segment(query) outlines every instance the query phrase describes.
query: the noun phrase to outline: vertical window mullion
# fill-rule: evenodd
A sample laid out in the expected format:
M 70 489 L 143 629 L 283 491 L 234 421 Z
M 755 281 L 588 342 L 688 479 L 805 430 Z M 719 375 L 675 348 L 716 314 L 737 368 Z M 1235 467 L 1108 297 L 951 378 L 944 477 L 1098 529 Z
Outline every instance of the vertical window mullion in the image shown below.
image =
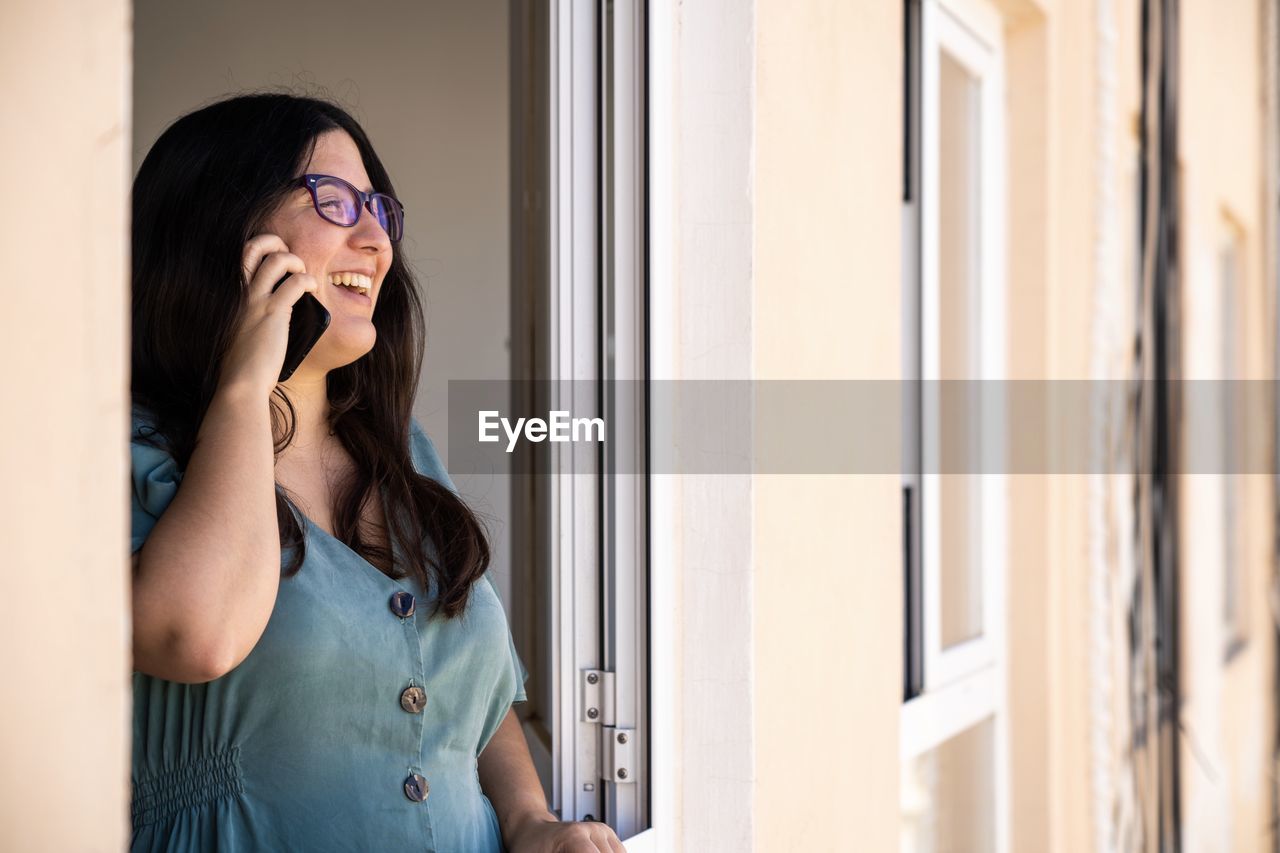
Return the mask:
M 600 67 L 600 259 L 601 400 L 607 436 L 601 461 L 601 561 L 602 665 L 613 674 L 613 718 L 601 722 L 601 738 L 603 818 L 625 839 L 647 828 L 649 794 L 647 718 L 648 696 L 648 501 L 646 381 L 647 362 L 645 204 L 646 181 L 645 118 L 646 91 L 645 42 L 647 10 L 643 0 L 599 0 Z
M 920 153 L 922 48 L 922 13 L 920 0 L 904 0 L 904 96 L 903 101 L 904 181 L 902 274 L 903 278 L 903 365 L 902 370 L 904 442 L 903 476 L 904 670 L 903 699 L 908 702 L 924 689 L 923 592 L 921 570 L 921 499 L 920 391 L 921 209 Z
M 563 0 L 550 5 L 551 129 L 550 161 L 551 297 L 549 301 L 550 352 L 553 365 L 549 401 L 554 410 L 572 411 L 575 417 L 597 417 L 600 413 L 594 391 L 600 379 L 598 303 L 600 274 L 597 121 L 599 97 L 597 6 Z M 600 478 L 598 460 L 562 444 L 549 443 L 550 485 L 552 652 L 555 686 L 553 693 L 554 807 L 564 821 L 601 815 L 602 798 L 599 781 L 599 725 L 583 720 L 579 689 L 583 670 L 599 669 L 601 645 L 599 511 L 597 496 Z

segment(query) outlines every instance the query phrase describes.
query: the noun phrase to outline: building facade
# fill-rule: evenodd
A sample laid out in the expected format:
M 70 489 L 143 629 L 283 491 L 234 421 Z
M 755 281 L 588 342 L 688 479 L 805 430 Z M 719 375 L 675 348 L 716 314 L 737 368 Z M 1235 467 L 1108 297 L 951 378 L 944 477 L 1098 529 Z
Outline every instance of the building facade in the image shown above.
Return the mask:
M 637 467 L 593 468 L 554 454 L 542 486 L 488 493 L 508 523 L 497 566 L 518 646 L 534 672 L 524 724 L 551 803 L 564 818 L 609 820 L 633 851 L 1272 851 L 1279 845 L 1276 458 L 1278 116 L 1278 8 L 1267 0 L 710 0 L 387 5 L 387 31 L 432 33 L 437 66 L 411 64 L 413 44 L 379 59 L 423 74 L 419 110 L 364 96 L 365 117 L 388 139 L 430 138 L 455 166 L 422 166 L 420 146 L 402 143 L 388 159 L 420 189 L 434 232 L 420 251 L 441 321 L 417 407 L 434 436 L 453 435 L 442 401 L 479 349 L 487 378 L 602 380 L 633 389 L 743 383 L 757 407 L 772 389 L 819 381 L 854 391 L 850 435 L 881 437 L 899 458 L 842 472 L 761 467 L 779 439 L 761 408 L 673 432 L 653 406 L 605 401 L 624 426 L 613 442 Z M 109 2 L 56 7 L 17 1 L 2 10 L 5 160 L 21 165 L 24 213 L 0 240 L 26 281 L 0 323 L 11 364 L 2 461 L 10 571 L 4 573 L 5 722 L 0 728 L 0 847 L 25 850 L 118 849 L 128 843 L 130 618 L 124 526 L 128 315 L 128 196 L 133 164 L 169 116 L 222 88 L 279 83 L 289 65 L 255 64 L 205 43 L 231 13 L 208 7 L 198 28 L 161 4 Z M 738 425 L 756 467 L 661 468 L 643 453 L 666 438 L 713 450 Z M 611 685 L 603 731 L 636 733 L 625 777 L 600 756 L 601 723 L 585 719 L 589 673 Z M 470 334 L 509 290 L 492 282 L 508 268 L 512 287 L 498 331 Z M 473 171 L 493 191 L 471 206 L 431 208 L 431 193 L 474 198 Z M 955 419 L 948 387 L 965 406 L 995 388 L 1003 404 Z M 872 408 L 869 388 L 888 390 L 899 409 Z M 492 73 L 445 76 L 467 58 Z

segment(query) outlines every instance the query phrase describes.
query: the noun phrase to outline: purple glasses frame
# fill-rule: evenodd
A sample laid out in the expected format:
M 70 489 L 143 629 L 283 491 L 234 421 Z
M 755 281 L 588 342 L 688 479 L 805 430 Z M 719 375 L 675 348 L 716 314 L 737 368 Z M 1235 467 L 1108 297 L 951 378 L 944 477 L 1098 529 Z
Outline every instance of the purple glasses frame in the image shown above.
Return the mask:
M 339 177 L 325 174 L 304 174 L 297 181 L 298 185 L 306 188 L 310 193 L 314 208 L 319 215 L 328 222 L 344 227 L 354 227 L 358 222 L 363 210 L 368 210 L 379 222 L 393 243 L 398 243 L 403 235 L 404 206 L 394 197 L 384 193 L 374 192 L 367 193 L 360 190 L 349 182 Z M 357 212 L 356 219 L 349 223 L 338 221 L 332 218 L 323 211 L 317 193 L 318 183 L 322 180 L 336 182 L 348 188 L 357 199 Z M 381 203 L 386 213 L 386 219 L 379 215 L 373 206 L 375 199 Z

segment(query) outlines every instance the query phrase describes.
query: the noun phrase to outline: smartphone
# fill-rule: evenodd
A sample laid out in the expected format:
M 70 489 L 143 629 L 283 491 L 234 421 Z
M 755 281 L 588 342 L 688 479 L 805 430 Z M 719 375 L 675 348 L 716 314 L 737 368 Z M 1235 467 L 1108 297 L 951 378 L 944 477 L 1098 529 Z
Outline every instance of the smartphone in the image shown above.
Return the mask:
M 278 381 L 283 382 L 289 378 L 323 334 L 331 320 L 331 315 L 310 292 L 304 292 L 301 297 L 293 306 L 289 326 L 286 354 Z M 290 277 L 291 273 L 286 273 L 275 285 L 271 292 L 275 292 Z

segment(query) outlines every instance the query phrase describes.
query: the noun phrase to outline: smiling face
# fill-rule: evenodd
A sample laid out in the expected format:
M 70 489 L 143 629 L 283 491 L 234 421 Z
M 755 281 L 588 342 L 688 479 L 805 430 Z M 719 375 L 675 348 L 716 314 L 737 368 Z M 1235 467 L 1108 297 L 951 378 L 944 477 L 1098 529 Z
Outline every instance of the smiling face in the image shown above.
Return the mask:
M 349 364 L 371 351 L 377 338 L 373 315 L 384 278 L 392 262 L 392 242 L 376 218 L 364 207 L 354 227 L 344 227 L 325 220 L 315 210 L 310 193 L 301 186 L 265 221 L 264 231 L 278 235 L 318 281 L 316 297 L 332 316 L 329 327 L 299 367 L 299 373 L 324 372 Z M 319 136 L 304 173 L 332 175 L 344 179 L 362 191 L 371 191 L 371 185 L 355 141 L 343 130 L 331 130 Z M 347 281 L 372 285 L 366 296 L 336 283 L 347 273 Z M 367 276 L 369 280 L 361 281 L 359 275 Z

